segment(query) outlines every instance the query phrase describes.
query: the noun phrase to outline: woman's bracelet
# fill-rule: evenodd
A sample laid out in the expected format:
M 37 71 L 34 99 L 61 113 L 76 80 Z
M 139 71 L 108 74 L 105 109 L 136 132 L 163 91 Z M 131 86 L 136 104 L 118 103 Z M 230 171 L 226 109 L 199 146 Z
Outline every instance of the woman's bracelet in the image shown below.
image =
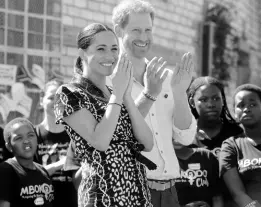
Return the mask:
M 253 201 L 245 205 L 245 207 L 256 207 L 257 201 Z
M 150 94 L 143 91 L 142 90 L 143 95 L 147 98 L 153 101 L 156 101 L 157 99 L 158 98 L 151 95 Z
M 106 105 L 117 105 L 121 107 L 122 107 L 122 105 L 118 103 L 112 102 L 114 103 L 109 103 Z

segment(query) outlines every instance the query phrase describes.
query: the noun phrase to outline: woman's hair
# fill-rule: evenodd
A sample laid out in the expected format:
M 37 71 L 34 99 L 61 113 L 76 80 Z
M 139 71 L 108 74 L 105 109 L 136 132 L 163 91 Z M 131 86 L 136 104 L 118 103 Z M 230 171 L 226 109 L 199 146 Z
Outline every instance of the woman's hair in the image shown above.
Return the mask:
M 241 85 L 238 87 L 236 89 L 233 96 L 233 105 L 235 108 L 235 98 L 237 94 L 241 91 L 248 91 L 253 92 L 257 94 L 261 102 L 261 88 L 255 85 L 251 84 L 244 84 L 242 85 Z
M 113 30 L 111 28 L 106 25 L 105 25 L 98 23 L 94 23 L 87 26 L 80 31 L 77 36 L 77 45 L 79 49 L 86 50 L 92 43 L 96 34 L 97 34 L 104 31 L 110 31 L 114 34 L 115 34 Z M 82 64 L 82 60 L 80 56 L 76 59 L 75 70 L 78 73 L 82 73 L 83 71 Z
M 154 8 L 153 7 L 149 2 L 141 0 L 124 0 L 114 8 L 112 17 L 113 23 L 113 25 L 117 25 L 116 24 L 120 25 L 121 28 L 123 28 L 128 24 L 129 18 L 129 14 L 132 13 L 149 13 L 152 20 L 152 22 L 153 22 L 155 14 Z
M 236 122 L 232 117 L 229 110 L 227 105 L 226 98 L 223 85 L 220 81 L 215 78 L 208 76 L 204 76 L 206 77 L 200 77 L 195 79 L 191 84 L 187 92 L 188 96 L 188 102 L 190 98 L 194 98 L 194 96 L 196 92 L 201 86 L 206 85 L 213 85 L 217 87 L 220 91 L 222 96 L 223 106 L 220 116 L 225 124 L 225 122 L 236 123 Z M 194 107 L 192 107 L 189 103 L 191 110 L 191 111 L 195 118 L 198 119 L 199 115 Z
M 3 134 L 4 134 L 4 139 L 7 144 L 8 142 L 9 144 L 10 140 L 12 134 L 13 128 L 14 125 L 19 123 L 24 124 L 30 126 L 34 129 L 34 126 L 28 119 L 19 117 L 20 118 L 16 118 L 7 123 L 5 126 Z

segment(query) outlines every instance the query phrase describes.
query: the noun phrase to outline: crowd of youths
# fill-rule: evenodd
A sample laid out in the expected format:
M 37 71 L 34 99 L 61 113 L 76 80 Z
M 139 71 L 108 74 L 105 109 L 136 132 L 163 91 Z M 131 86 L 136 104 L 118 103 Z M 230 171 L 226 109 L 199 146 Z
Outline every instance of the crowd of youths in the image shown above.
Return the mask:
M 16 118 L 6 124 L 0 138 L 0 207 L 35 206 L 54 206 L 107 207 L 111 206 L 142 207 L 258 207 L 261 202 L 261 88 L 251 84 L 240 85 L 233 95 L 233 116 L 229 111 L 223 85 L 214 77 L 200 77 L 191 82 L 194 68 L 193 58 L 190 53 L 184 54 L 181 60 L 173 70 L 166 69 L 166 61 L 160 57 L 156 57 L 151 60 L 145 58 L 150 50 L 153 40 L 152 31 L 155 12 L 151 4 L 142 0 L 122 1 L 113 11 L 113 29 L 99 23 L 93 23 L 82 29 L 77 36 L 78 56 L 74 69 L 75 73 L 70 82 L 63 84 L 55 79 L 47 83 L 40 101 L 44 111 L 44 120 L 35 126 L 25 118 Z

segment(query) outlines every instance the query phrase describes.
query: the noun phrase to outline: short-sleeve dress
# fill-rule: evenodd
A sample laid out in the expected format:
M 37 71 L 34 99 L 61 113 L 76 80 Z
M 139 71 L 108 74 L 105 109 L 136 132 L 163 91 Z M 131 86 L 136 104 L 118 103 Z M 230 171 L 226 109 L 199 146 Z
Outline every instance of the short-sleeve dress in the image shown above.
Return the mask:
M 92 206 L 105 207 L 116 207 L 120 206 L 129 207 L 152 207 L 149 189 L 147 183 L 145 171 L 145 166 L 136 159 L 134 150 L 137 150 L 138 142 L 135 138 L 132 129 L 131 121 L 127 111 L 124 105 L 122 105 L 119 119 L 109 147 L 106 151 L 100 151 L 96 149 L 91 145 L 68 125 L 63 121 L 63 117 L 66 117 L 78 110 L 85 108 L 90 111 L 96 120 L 100 122 L 107 108 L 107 103 L 86 92 L 87 85 L 82 81 L 79 86 L 72 83 L 61 86 L 57 91 L 55 103 L 55 112 L 57 123 L 62 123 L 70 137 L 75 143 L 75 153 L 82 158 L 81 167 L 82 165 L 82 180 L 79 187 L 78 194 L 78 205 L 82 207 Z

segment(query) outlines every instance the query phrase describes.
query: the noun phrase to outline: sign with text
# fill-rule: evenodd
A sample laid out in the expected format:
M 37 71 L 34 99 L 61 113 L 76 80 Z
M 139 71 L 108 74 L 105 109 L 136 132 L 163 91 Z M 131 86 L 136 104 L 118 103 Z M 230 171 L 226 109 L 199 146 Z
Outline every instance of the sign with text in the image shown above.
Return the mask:
M 8 65 L 0 64 L 0 84 L 3 85 L 11 85 L 15 83 L 16 81 L 17 66 L 15 65 Z

